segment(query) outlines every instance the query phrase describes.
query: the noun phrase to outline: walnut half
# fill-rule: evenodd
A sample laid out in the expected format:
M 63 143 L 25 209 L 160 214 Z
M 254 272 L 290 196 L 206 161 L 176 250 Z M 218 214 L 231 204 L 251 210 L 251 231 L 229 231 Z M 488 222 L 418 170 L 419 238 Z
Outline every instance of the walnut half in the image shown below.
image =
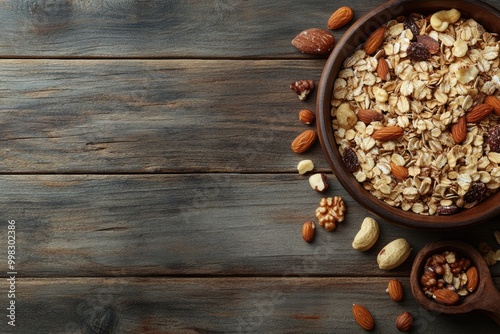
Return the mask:
M 337 222 L 342 222 L 345 216 L 346 208 L 345 204 L 343 200 L 339 195 L 334 197 L 322 198 L 318 207 L 315 212 L 316 217 L 319 223 L 325 230 L 330 231 L 335 230 Z

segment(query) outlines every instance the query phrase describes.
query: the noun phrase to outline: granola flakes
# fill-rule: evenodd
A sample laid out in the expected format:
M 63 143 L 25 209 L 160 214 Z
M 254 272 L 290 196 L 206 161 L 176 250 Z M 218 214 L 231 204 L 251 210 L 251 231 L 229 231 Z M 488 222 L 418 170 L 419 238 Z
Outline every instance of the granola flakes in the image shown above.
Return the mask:
M 497 191 L 500 186 L 500 154 L 491 137 L 493 130 L 496 136 L 500 117 L 493 112 L 476 124 L 468 122 L 463 134 L 463 126 L 455 128 L 453 136 L 451 128 L 477 105 L 483 104 L 486 97 L 490 95 L 500 97 L 500 45 L 497 34 L 487 32 L 481 25 L 472 19 L 461 18 L 443 31 L 435 31 L 424 16 L 413 14 L 406 18 L 398 18 L 387 23 L 383 43 L 373 56 L 367 55 L 361 46 L 346 59 L 334 83 L 331 101 L 334 133 L 341 155 L 347 150 L 356 152 L 359 168 L 352 168 L 354 177 L 372 194 L 392 206 L 424 215 L 453 214 L 465 208 L 470 208 Z M 336 114 L 338 107 L 357 113 L 361 110 L 373 110 L 383 115 L 383 119 L 365 123 L 361 119 L 350 117 L 347 126 L 344 119 L 337 119 Z M 403 129 L 404 134 L 396 139 L 378 140 L 372 136 L 379 130 L 388 127 L 398 127 Z M 376 74 L 380 58 L 384 58 L 389 68 L 389 73 L 383 78 Z M 405 167 L 408 177 L 395 177 L 392 168 Z M 417 41 L 415 34 L 426 37 Z M 421 47 L 427 47 L 428 53 Z

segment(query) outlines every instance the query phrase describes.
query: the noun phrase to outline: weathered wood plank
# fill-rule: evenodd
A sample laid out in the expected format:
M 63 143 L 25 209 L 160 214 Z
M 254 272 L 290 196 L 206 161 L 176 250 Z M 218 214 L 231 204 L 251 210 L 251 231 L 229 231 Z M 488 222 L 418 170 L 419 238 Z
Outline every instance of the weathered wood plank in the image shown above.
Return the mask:
M 188 278 L 117 278 L 37 279 L 19 278 L 16 283 L 16 330 L 8 326 L 6 318 L 0 324 L 1 333 L 17 333 L 21 328 L 23 333 L 135 333 L 147 334 L 160 333 L 237 333 L 243 332 L 260 333 L 361 333 L 362 329 L 353 321 L 351 309 L 353 303 L 364 304 L 372 313 L 377 323 L 372 333 L 396 333 L 395 318 L 407 310 L 415 316 L 413 333 L 447 333 L 468 334 L 479 331 L 483 333 L 497 333 L 498 326 L 483 314 L 474 313 L 458 316 L 449 316 L 430 313 L 421 308 L 411 295 L 408 279 L 400 276 L 405 292 L 405 299 L 398 303 L 391 301 L 385 291 L 388 278 L 330 278 Z M 0 294 L 0 303 L 6 306 L 6 294 Z M 5 290 L 6 282 L 1 280 L 0 289 Z M 500 281 L 497 277 L 495 285 L 500 286 Z
M 332 177 L 330 190 L 324 196 L 340 195 L 344 197 L 348 208 L 346 219 L 335 231 L 328 233 L 318 226 L 316 241 L 311 244 L 304 243 L 301 236 L 301 223 L 313 219 L 321 196 L 310 188 L 306 178 L 295 174 L 189 174 L 185 175 L 113 175 L 106 176 L 80 175 L 22 175 L 0 176 L 0 230 L 7 231 L 7 220 L 16 220 L 18 271 L 23 277 L 200 275 L 213 276 L 249 275 L 254 276 L 376 276 L 409 275 L 411 260 L 390 273 L 379 270 L 376 261 L 377 252 L 387 243 L 399 237 L 406 237 L 414 247 L 411 258 L 428 242 L 446 238 L 464 239 L 474 245 L 484 240 L 495 246 L 493 231 L 500 228 L 500 221 L 496 220 L 467 230 L 440 233 L 409 230 L 380 220 L 381 237 L 372 250 L 362 253 L 351 249 L 352 241 L 363 219 L 369 214 L 351 199 Z M 6 238 L 0 238 L 0 249 L 6 249 Z M 493 273 L 498 276 L 500 267 L 492 267 Z
M 170 0 L 153 0 L 145 1 L 123 0 L 19 0 L 15 1 L 1 0 L 0 5 L 0 21 L 2 25 L 2 36 L 0 40 L 0 54 L 4 57 L 174 57 L 272 57 L 309 58 L 298 52 L 290 43 L 293 37 L 304 29 L 315 27 L 326 27 L 327 20 L 332 12 L 346 3 L 331 1 L 299 0 L 274 1 L 258 0 L 247 1 L 239 0 L 188 0 L 184 1 Z M 355 17 L 359 18 L 383 1 L 352 0 L 348 3 L 355 11 Z M 332 33 L 339 38 L 347 27 Z M 498 7 L 497 0 L 486 0 L 490 5 Z
M 294 61 L 118 60 L 109 61 L 95 60 L 2 60 L 0 64 L 0 119 L 2 149 L 0 153 L 0 172 L 73 173 L 144 172 L 257 172 L 294 171 L 301 157 L 291 151 L 290 142 L 306 127 L 298 119 L 298 111 L 303 108 L 315 109 L 315 93 L 307 102 L 301 102 L 289 87 L 290 83 L 305 78 L 319 80 L 324 60 Z M 306 156 L 313 157 L 319 168 L 327 168 L 318 143 Z

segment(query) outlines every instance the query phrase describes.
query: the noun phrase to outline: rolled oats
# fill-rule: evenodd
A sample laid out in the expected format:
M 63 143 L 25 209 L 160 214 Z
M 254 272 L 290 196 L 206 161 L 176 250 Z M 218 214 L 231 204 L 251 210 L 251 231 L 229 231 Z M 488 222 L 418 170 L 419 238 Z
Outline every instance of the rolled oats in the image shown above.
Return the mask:
M 401 20 L 393 20 L 387 23 L 383 44 L 373 56 L 367 55 L 361 46 L 350 56 L 346 58 L 334 84 L 331 102 L 335 139 L 342 153 L 347 147 L 356 154 L 360 167 L 353 172 L 356 179 L 375 196 L 392 206 L 425 215 L 452 214 L 464 208 L 472 207 L 495 192 L 500 186 L 500 154 L 496 148 L 496 141 L 488 139 L 488 131 L 499 124 L 500 117 L 493 113 L 476 124 L 468 122 L 464 141 L 457 145 L 449 128 L 476 106 L 483 103 L 486 96 L 493 95 L 500 97 L 500 44 L 497 34 L 488 32 L 474 20 L 461 18 L 438 31 L 433 28 L 424 16 L 413 14 Z M 372 136 L 378 129 L 396 126 L 404 130 L 403 137 L 387 141 L 378 140 Z M 352 116 L 362 109 L 378 111 L 384 117 L 366 124 Z M 390 72 L 384 79 L 377 75 L 377 67 L 380 57 L 386 61 Z M 392 168 L 405 167 L 408 171 L 408 177 L 400 180 L 393 175 Z M 478 188 L 478 182 L 481 186 L 481 199 L 472 200 Z M 348 110 L 349 117 L 342 117 L 343 109 Z M 335 117 L 340 111 L 341 117 Z

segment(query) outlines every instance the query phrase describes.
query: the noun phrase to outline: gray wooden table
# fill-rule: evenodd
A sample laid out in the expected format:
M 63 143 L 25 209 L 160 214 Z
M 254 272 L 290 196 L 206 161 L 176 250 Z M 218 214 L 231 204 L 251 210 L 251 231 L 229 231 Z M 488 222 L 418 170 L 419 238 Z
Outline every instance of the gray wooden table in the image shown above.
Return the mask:
M 290 141 L 308 126 L 299 123 L 296 113 L 303 108 L 315 109 L 315 93 L 304 103 L 288 87 L 296 79 L 319 79 L 326 59 L 302 55 L 289 42 L 299 31 L 313 27 L 325 27 L 329 15 L 346 2 L 305 0 L 212 0 L 86 0 L 0 0 L 0 259 L 0 333 L 363 333 L 351 317 L 351 304 L 360 302 L 369 308 L 377 321 L 373 333 L 396 333 L 395 316 L 407 310 L 415 315 L 414 333 L 498 333 L 498 325 L 480 313 L 454 317 L 427 313 L 412 299 L 408 279 L 413 257 L 428 242 L 445 238 L 461 239 L 477 246 L 482 240 L 498 247 L 492 233 L 500 228 L 498 219 L 465 230 L 437 233 L 405 229 L 378 218 L 382 235 L 371 251 L 363 253 L 351 249 L 351 242 L 365 216 L 375 217 L 350 198 L 332 174 L 318 144 L 300 156 L 290 150 Z M 322 195 L 311 190 L 306 177 L 296 174 L 296 163 L 303 159 L 313 159 L 317 170 L 328 174 L 331 187 L 324 196 L 341 195 L 349 208 L 345 221 L 332 233 L 319 230 L 315 241 L 310 245 L 301 240 L 301 224 L 312 217 Z M 379 249 L 397 237 L 407 238 L 414 248 L 409 260 L 394 271 L 379 271 L 375 258 Z M 401 303 L 392 302 L 384 291 L 390 278 L 397 278 L 403 282 L 406 296 Z M 15 220 L 15 266 L 9 270 L 7 249 L 9 222 Z M 357 18 L 378 5 L 381 1 L 353 0 L 349 2 Z M 8 325 L 9 304 L 15 300 L 15 327 Z M 15 298 L 8 297 L 10 273 L 15 271 Z M 491 268 L 496 286 L 500 288 L 500 264 Z M 333 32 L 337 40 L 346 29 Z M 497 8 L 497 0 L 486 1 Z

